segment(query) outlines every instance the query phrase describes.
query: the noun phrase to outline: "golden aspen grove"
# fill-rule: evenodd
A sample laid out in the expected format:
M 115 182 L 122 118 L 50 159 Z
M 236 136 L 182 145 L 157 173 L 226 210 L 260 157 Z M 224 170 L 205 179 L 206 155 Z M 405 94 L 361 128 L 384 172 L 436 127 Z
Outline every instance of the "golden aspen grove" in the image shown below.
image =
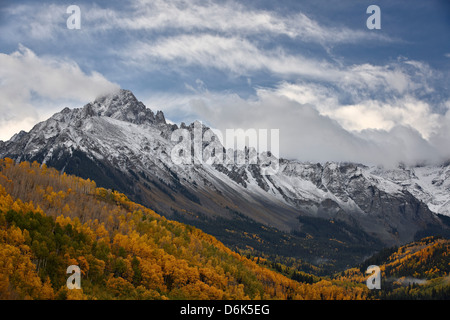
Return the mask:
M 283 300 L 306 299 L 371 299 L 399 297 L 410 292 L 420 296 L 421 288 L 390 285 L 391 291 L 384 296 L 369 291 L 365 283 L 366 276 L 363 269 L 354 268 L 329 277 L 308 276 L 310 281 L 302 282 L 289 278 L 287 267 L 283 267 L 283 274 L 274 270 L 264 258 L 246 257 L 230 250 L 215 238 L 194 227 L 166 219 L 153 211 L 131 201 L 123 194 L 95 186 L 95 182 L 64 174 L 43 164 L 25 162 L 17 163 L 7 158 L 0 160 L 0 299 L 82 299 L 87 300 L 124 299 L 198 299 L 202 300 L 245 299 L 279 299 Z M 449 241 L 437 238 L 428 238 L 416 244 L 374 257 L 382 265 L 383 275 L 401 277 L 408 274 L 433 281 L 426 294 L 440 296 L 447 294 L 449 271 Z M 81 289 L 69 290 L 65 284 L 68 277 L 66 270 L 69 265 L 78 265 L 81 271 Z

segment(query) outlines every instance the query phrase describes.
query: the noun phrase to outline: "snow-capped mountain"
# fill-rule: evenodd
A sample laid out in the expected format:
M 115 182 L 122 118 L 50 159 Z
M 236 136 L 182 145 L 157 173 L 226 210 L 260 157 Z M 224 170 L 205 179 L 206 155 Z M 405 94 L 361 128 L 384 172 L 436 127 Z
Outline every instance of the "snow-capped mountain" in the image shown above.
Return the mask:
M 161 110 L 156 114 L 139 102 L 130 91 L 120 90 L 77 109 L 65 109 L 45 121 L 38 124 L 28 133 L 22 131 L 6 142 L 0 142 L 0 157 L 10 157 L 17 161 L 38 161 L 66 172 L 95 180 L 99 186 L 116 189 L 162 214 L 194 223 L 198 220 L 220 223 L 235 218 L 237 214 L 257 223 L 285 231 L 303 232 L 305 223 L 299 217 L 323 218 L 329 221 L 339 221 L 364 231 L 368 236 L 381 240 L 385 244 L 400 244 L 412 240 L 417 232 L 446 228 L 437 214 L 450 215 L 450 166 L 430 167 L 399 168 L 391 170 L 350 163 L 305 163 L 280 158 L 278 172 L 273 175 L 262 175 L 257 165 L 187 164 L 177 165 L 172 161 L 171 152 L 178 142 L 170 138 L 175 129 L 184 128 L 193 134 L 196 124 L 178 126 L 167 123 Z M 202 127 L 202 133 L 208 128 Z

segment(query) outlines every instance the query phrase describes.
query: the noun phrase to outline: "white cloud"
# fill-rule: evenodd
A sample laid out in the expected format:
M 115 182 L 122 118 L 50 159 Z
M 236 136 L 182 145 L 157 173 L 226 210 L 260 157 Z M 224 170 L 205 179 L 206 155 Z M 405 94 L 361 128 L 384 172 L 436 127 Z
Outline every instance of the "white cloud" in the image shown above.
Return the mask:
M 345 129 L 336 121 L 322 114 L 310 104 L 302 104 L 282 96 L 272 91 L 262 89 L 251 99 L 243 99 L 235 95 L 212 95 L 190 100 L 189 109 L 217 129 L 223 132 L 227 129 L 280 129 L 280 154 L 284 157 L 316 162 L 337 161 L 349 161 L 388 166 L 396 165 L 400 162 L 412 164 L 442 160 L 441 153 L 426 140 L 422 136 L 418 131 L 411 127 L 398 124 L 388 130 L 380 129 L 367 129 L 360 132 L 351 132 Z
M 439 130 L 432 134 L 429 139 L 431 144 L 438 148 L 445 157 L 447 161 L 450 159 L 450 147 L 449 149 L 450 143 L 450 100 L 445 101 L 446 112 L 443 116 L 438 119 Z
M 389 37 L 359 30 L 352 30 L 343 26 L 332 28 L 325 27 L 301 12 L 281 16 L 273 11 L 251 9 L 235 1 L 228 1 L 220 3 L 212 1 L 191 1 L 187 3 L 181 0 L 164 1 L 160 0 L 139 0 L 131 2 L 132 12 L 124 15 L 119 12 L 107 14 L 108 20 L 104 21 L 107 27 L 136 30 L 181 30 L 185 33 L 202 32 L 218 33 L 228 35 L 233 34 L 243 36 L 258 34 L 282 35 L 308 42 L 316 42 L 324 45 L 330 43 L 352 43 L 360 41 L 377 39 L 385 41 L 390 41 Z
M 331 88 L 325 84 L 305 83 L 292 83 L 284 82 L 279 84 L 276 88 L 272 90 L 277 95 L 286 97 L 302 104 L 309 104 L 315 107 L 321 114 L 337 121 L 345 130 L 352 131 L 361 131 L 366 129 L 385 130 L 389 131 L 397 125 L 406 126 L 410 126 L 416 130 L 426 139 L 439 130 L 440 125 L 439 122 L 441 115 L 434 112 L 432 106 L 425 101 L 419 100 L 409 93 L 391 98 L 385 98 L 381 97 L 381 99 L 359 97 L 359 93 L 345 91 L 344 94 L 352 94 L 357 95 L 349 97 L 355 102 L 351 104 L 340 103 L 338 97 L 343 92 L 338 92 L 337 89 Z
M 367 63 L 358 65 L 346 66 L 297 54 L 286 53 L 283 48 L 263 49 L 249 39 L 232 36 L 228 37 L 208 34 L 184 35 L 185 34 L 162 38 L 154 42 L 137 41 L 130 47 L 124 48 L 117 54 L 129 63 L 140 68 L 144 67 L 151 70 L 165 68 L 168 63 L 172 69 L 180 69 L 191 66 L 205 68 L 212 68 L 242 76 L 247 76 L 259 71 L 264 71 L 278 76 L 283 79 L 293 79 L 298 78 L 328 82 L 349 92 L 353 95 L 369 96 L 376 92 L 384 94 L 404 94 L 412 90 L 422 90 L 429 91 L 426 80 L 432 78 L 430 68 L 426 70 L 424 65 L 415 61 L 405 61 L 393 62 L 387 65 L 375 65 Z
M 88 102 L 96 98 L 97 96 L 118 88 L 116 84 L 110 82 L 98 73 L 92 71 L 90 75 L 84 73 L 74 61 L 65 60 L 48 57 L 39 57 L 29 49 L 23 46 L 19 46 L 19 50 L 8 55 L 0 53 L 0 91 L 0 109 L 2 117 L 0 117 L 0 139 L 9 139 L 12 134 L 16 133 L 18 128 L 29 130 L 35 123 L 48 117 L 50 112 L 61 109 L 61 105 L 57 106 L 56 103 L 79 103 Z
M 281 50 L 277 51 L 278 58 L 274 57 L 275 53 L 271 54 L 261 51 L 252 43 L 246 39 L 234 37 L 225 37 L 206 34 L 199 35 L 181 35 L 163 39 L 155 42 L 136 42 L 133 47 L 124 49 L 121 54 L 125 56 L 138 65 L 144 65 L 150 67 L 158 66 L 160 61 L 170 62 L 172 67 L 192 65 L 209 68 L 214 68 L 225 71 L 230 71 L 237 74 L 244 74 L 260 70 L 267 70 L 279 73 L 291 72 L 288 67 L 289 61 L 282 62 Z M 305 65 L 302 69 L 303 73 L 314 72 L 317 68 L 306 65 L 307 61 L 305 61 Z M 297 63 L 301 62 L 300 58 L 297 58 Z
M 169 37 L 152 42 L 137 41 L 131 46 L 120 51 L 119 55 L 125 58 L 129 63 L 138 66 L 144 66 L 149 69 L 162 68 L 161 62 L 170 63 L 171 69 L 193 66 L 207 68 L 212 68 L 240 75 L 247 75 L 259 71 L 265 71 L 285 77 L 293 77 L 302 76 L 336 82 L 345 77 L 351 77 L 350 73 L 344 73 L 334 65 L 325 61 L 319 61 L 298 55 L 289 55 L 281 48 L 269 50 L 262 50 L 248 39 L 236 37 L 228 37 L 206 34 L 198 34 L 196 35 L 181 35 Z M 352 83 L 359 83 L 356 79 Z
M 283 36 L 310 43 L 317 43 L 326 47 L 341 43 L 356 43 L 375 40 L 388 42 L 393 40 L 383 34 L 369 33 L 359 29 L 354 30 L 342 25 L 327 27 L 301 12 L 293 12 L 289 14 L 280 14 L 275 11 L 271 11 L 260 9 L 253 9 L 237 1 L 227 1 L 223 2 L 194 0 L 187 2 L 183 0 L 129 0 L 115 7 L 103 7 L 96 4 L 81 4 L 82 27 L 80 31 L 84 37 L 89 38 L 109 31 L 114 32 L 118 30 L 153 32 L 157 34 L 174 33 L 182 34 L 203 33 L 218 34 L 224 36 L 236 35 L 240 37 L 256 36 L 273 37 Z M 5 11 L 10 18 L 10 22 L 6 27 L 11 37 L 20 34 L 23 39 L 56 39 L 67 36 L 65 22 L 68 17 L 66 11 L 67 5 L 55 4 L 43 5 L 36 3 L 30 3 L 5 7 Z
M 65 14 L 67 6 L 52 4 L 44 5 L 36 3 L 33 4 L 30 3 L 26 4 L 16 4 L 13 6 L 6 6 L 3 8 L 4 14 L 12 21 L 5 25 L 3 30 L 4 34 L 12 38 L 19 36 L 24 36 L 29 39 L 33 39 L 43 41 L 51 39 L 57 36 L 58 32 L 62 30 L 61 26 L 65 26 L 65 20 L 69 16 Z
M 438 128 L 437 120 L 441 116 L 432 112 L 430 107 L 426 102 L 418 100 L 410 96 L 406 96 L 391 102 L 385 103 L 374 100 L 364 101 L 358 104 L 342 106 L 337 108 L 331 112 L 325 114 L 335 119 L 347 129 L 359 131 L 366 129 L 376 129 L 389 130 L 397 125 L 410 126 L 416 130 L 426 139 L 430 137 Z
M 378 165 L 393 166 L 401 162 L 408 164 L 437 163 L 445 160 L 450 154 L 444 146 L 450 144 L 450 111 L 444 116 L 432 112 L 430 105 L 425 102 L 408 95 L 400 99 L 394 99 L 384 102 L 373 100 L 361 100 L 358 104 L 348 105 L 340 104 L 336 90 L 324 84 L 306 82 L 299 84 L 290 83 L 286 81 L 274 89 L 262 88 L 256 90 L 256 95 L 245 99 L 232 93 L 193 90 L 189 95 L 154 95 L 144 102 L 150 106 L 164 106 L 164 111 L 171 116 L 182 114 L 181 119 L 186 122 L 201 119 L 205 124 L 223 132 L 227 129 L 280 129 L 280 152 L 283 157 L 315 162 L 338 161 L 350 161 Z M 450 110 L 450 101 L 446 107 Z

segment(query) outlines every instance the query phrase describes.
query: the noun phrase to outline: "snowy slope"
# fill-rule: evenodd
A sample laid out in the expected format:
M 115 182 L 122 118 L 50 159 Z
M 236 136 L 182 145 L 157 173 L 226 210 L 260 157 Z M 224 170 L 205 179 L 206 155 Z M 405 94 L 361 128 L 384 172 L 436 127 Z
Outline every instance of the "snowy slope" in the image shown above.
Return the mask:
M 407 190 L 417 198 L 426 203 L 430 210 L 443 215 L 450 216 L 450 165 L 443 165 L 441 166 L 425 166 L 410 168 L 399 168 L 395 170 L 374 170 L 376 174 L 387 180 L 391 181 L 397 185 Z

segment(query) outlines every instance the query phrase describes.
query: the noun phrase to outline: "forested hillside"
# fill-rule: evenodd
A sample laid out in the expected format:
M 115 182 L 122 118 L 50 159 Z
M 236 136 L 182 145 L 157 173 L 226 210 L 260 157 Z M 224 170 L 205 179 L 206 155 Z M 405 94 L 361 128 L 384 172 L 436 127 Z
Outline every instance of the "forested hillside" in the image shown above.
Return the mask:
M 379 266 L 381 279 L 381 289 L 377 290 L 370 290 L 367 299 L 394 300 L 446 300 L 450 299 L 450 240 L 440 237 L 432 236 L 434 237 L 427 237 L 400 247 L 385 248 L 364 262 L 357 268 L 352 268 L 337 274 L 333 279 L 339 282 L 344 282 L 359 283 L 367 280 L 369 275 L 365 273 L 368 267 L 372 265 Z
M 387 249 L 374 256 L 361 266 L 361 270 L 365 270 L 369 264 L 379 265 L 382 273 L 382 290 L 375 292 L 371 292 L 371 298 L 390 299 L 450 299 L 450 240 L 439 237 L 428 237 L 419 241 L 413 242 L 399 248 Z
M 296 273 L 298 282 L 268 268 L 275 266 L 255 258 L 242 256 L 230 250 L 213 237 L 194 227 L 165 219 L 153 211 L 130 201 L 127 197 L 115 191 L 97 188 L 95 182 L 60 173 L 56 170 L 37 163 L 23 162 L 17 165 L 12 159 L 0 159 L 0 299 L 366 299 L 369 293 L 363 281 L 329 280 Z M 81 289 L 68 290 L 66 268 L 71 265 L 78 265 L 81 270 Z

